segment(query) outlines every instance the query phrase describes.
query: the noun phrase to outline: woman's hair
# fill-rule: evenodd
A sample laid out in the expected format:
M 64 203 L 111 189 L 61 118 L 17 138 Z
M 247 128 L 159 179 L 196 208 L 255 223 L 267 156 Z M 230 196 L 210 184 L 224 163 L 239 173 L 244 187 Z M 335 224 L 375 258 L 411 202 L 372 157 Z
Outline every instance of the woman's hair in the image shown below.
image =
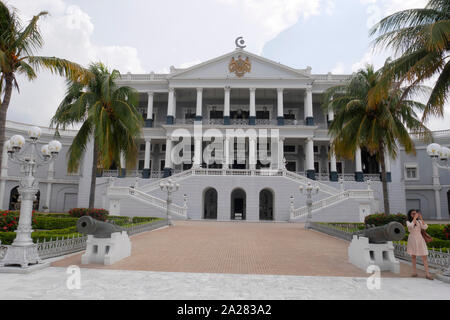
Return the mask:
M 412 216 L 412 212 L 417 211 L 414 209 L 410 209 L 412 210 L 409 210 L 407 214 L 407 218 L 409 222 L 412 222 L 414 217 Z

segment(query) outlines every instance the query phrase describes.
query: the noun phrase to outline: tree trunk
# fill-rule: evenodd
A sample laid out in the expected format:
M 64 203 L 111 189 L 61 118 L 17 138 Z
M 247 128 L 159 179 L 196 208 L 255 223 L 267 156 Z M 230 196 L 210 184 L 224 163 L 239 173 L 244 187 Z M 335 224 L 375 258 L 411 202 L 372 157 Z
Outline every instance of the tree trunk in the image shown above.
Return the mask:
M 89 209 L 93 209 L 95 204 L 95 200 L 96 182 L 97 173 L 98 155 L 97 139 L 95 138 L 94 137 L 93 157 L 93 161 L 91 175 L 91 184 L 90 188 L 89 205 Z
M 13 75 L 11 74 L 6 74 L 5 77 L 5 92 L 3 100 L 1 104 L 0 111 L 0 150 L 3 151 L 3 149 L 5 141 L 5 136 L 6 124 L 7 112 L 11 99 L 12 92 L 13 86 Z M 0 171 L 2 167 L 2 156 L 0 156 Z
M 387 175 L 385 161 L 385 157 L 384 150 L 383 150 L 379 152 L 380 156 L 379 156 L 381 167 L 382 188 L 383 192 L 383 198 L 384 202 L 385 214 L 388 215 L 390 214 L 390 208 L 389 199 L 388 188 Z

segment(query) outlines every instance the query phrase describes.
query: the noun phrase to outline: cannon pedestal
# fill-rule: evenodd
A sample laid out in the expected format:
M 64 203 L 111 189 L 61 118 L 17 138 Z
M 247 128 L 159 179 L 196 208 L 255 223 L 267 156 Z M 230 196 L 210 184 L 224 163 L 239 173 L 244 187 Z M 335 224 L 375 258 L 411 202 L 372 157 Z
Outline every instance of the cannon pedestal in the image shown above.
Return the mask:
M 348 249 L 349 262 L 358 267 L 366 271 L 369 266 L 374 265 L 378 266 L 381 271 L 390 271 L 396 273 L 400 273 L 400 264 L 394 255 L 394 248 L 391 241 L 383 244 L 376 243 L 378 244 L 369 243 L 369 239 L 365 237 L 359 237 L 355 235 Z
M 131 244 L 126 230 L 125 231 L 112 233 L 110 238 L 97 238 L 92 235 L 88 235 L 86 252 L 82 257 L 82 264 L 91 264 L 89 263 L 98 264 L 111 265 L 131 255 Z

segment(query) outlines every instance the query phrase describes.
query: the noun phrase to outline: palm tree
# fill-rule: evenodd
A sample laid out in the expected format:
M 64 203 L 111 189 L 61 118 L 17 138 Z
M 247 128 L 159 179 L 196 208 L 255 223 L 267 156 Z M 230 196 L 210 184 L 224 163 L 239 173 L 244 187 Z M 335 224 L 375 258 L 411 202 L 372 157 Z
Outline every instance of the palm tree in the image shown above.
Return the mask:
M 361 70 L 352 76 L 348 83 L 333 87 L 326 91 L 324 98 L 324 108 L 331 108 L 335 114 L 335 120 L 330 124 L 329 132 L 332 139 L 332 149 L 337 156 L 350 159 L 354 158 L 356 149 L 365 148 L 371 156 L 375 156 L 381 167 L 385 213 L 389 215 L 390 211 L 387 183 L 387 175 L 385 163 L 385 154 L 395 159 L 398 153 L 398 145 L 403 146 L 406 153 L 415 153 L 414 145 L 408 130 L 418 133 L 425 137 L 429 137 L 429 131 L 418 118 L 416 111 L 424 111 L 425 105 L 407 98 L 401 99 L 405 90 L 393 86 L 388 93 L 388 98 L 373 106 L 368 105 L 370 92 L 379 82 L 382 75 L 379 71 L 375 72 L 373 66 L 367 66 L 366 69 Z
M 94 76 L 87 85 L 74 81 L 68 80 L 66 95 L 60 104 L 51 122 L 51 127 L 56 126 L 56 130 L 70 126 L 77 125 L 81 126 L 68 151 L 68 172 L 77 172 L 80 162 L 88 144 L 93 137 L 94 148 L 89 205 L 89 209 L 94 207 L 96 181 L 97 168 L 99 164 L 104 168 L 108 168 L 114 163 L 120 163 L 121 153 L 126 157 L 128 166 L 132 165 L 136 162 L 137 150 L 136 140 L 140 135 L 142 126 L 144 121 L 137 109 L 138 99 L 138 94 L 135 89 L 128 87 L 118 87 L 116 80 L 121 76 L 117 70 L 110 71 L 101 63 L 90 64 L 89 70 Z
M 369 103 L 374 104 L 385 98 L 391 82 L 406 85 L 403 95 L 407 96 L 414 86 L 422 84 L 426 81 L 437 76 L 437 80 L 426 104 L 423 117 L 424 122 L 431 115 L 443 117 L 444 111 L 444 106 L 447 101 L 450 87 L 450 0 L 430 0 L 425 8 L 400 11 L 385 18 L 373 27 L 371 31 L 371 36 L 378 35 L 375 41 L 375 47 L 391 48 L 399 58 L 392 61 L 386 65 L 383 78 L 375 89 Z
M 30 80 L 36 79 L 39 69 L 45 69 L 57 74 L 63 76 L 82 82 L 87 81 L 89 75 L 84 68 L 77 64 L 64 59 L 53 57 L 34 56 L 33 52 L 43 46 L 43 40 L 37 25 L 39 19 L 49 13 L 41 12 L 32 18 L 30 22 L 24 28 L 14 9 L 9 8 L 0 0 L 0 101 L 1 105 L 0 110 L 0 150 L 3 150 L 5 138 L 5 126 L 7 113 L 11 98 L 13 87 L 19 90 L 19 86 L 16 78 L 16 74 L 23 74 Z M 0 165 L 1 167 L 2 157 L 0 157 Z

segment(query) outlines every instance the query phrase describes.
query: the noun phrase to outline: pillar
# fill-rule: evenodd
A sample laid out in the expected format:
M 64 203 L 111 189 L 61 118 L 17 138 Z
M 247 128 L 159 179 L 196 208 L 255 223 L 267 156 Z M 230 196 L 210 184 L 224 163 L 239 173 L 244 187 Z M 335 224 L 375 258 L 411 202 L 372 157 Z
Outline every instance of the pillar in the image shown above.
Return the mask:
M 255 125 L 256 123 L 256 89 L 254 88 L 250 88 L 250 115 L 249 124 L 251 125 Z
M 305 92 L 304 105 L 305 120 L 305 124 L 308 126 L 314 126 L 313 108 L 312 89 L 313 88 L 307 88 Z
M 197 95 L 196 112 L 196 121 L 203 121 L 202 110 L 203 104 L 202 106 L 203 98 L 203 88 L 197 88 Z
M 440 180 L 439 169 L 435 163 L 434 162 L 432 163 L 433 169 L 433 188 L 435 195 L 436 218 L 438 220 L 442 220 L 442 212 L 440 194 L 442 187 L 440 183 Z
M 284 137 L 279 137 L 278 142 L 278 159 L 277 161 L 278 165 L 278 169 L 287 169 L 285 168 L 284 159 Z
M 200 137 L 195 137 L 194 140 L 194 159 L 193 168 L 197 169 L 202 167 L 202 138 Z
M 172 138 L 168 137 L 166 140 L 166 150 L 165 159 L 164 178 L 170 177 L 172 174 L 172 150 Z
M 389 152 L 385 152 L 385 164 L 386 172 L 387 182 L 392 182 L 391 165 L 390 157 L 388 153 Z
M 284 124 L 284 89 L 280 88 L 278 88 L 277 91 L 277 123 L 279 126 L 283 126 Z
M 256 141 L 257 141 L 256 137 L 250 137 L 249 140 L 249 164 L 250 170 L 255 170 L 256 168 L 257 158 L 257 154 Z
M 121 152 L 120 155 L 120 173 L 118 177 L 120 178 L 124 178 L 126 175 L 126 160 L 125 156 L 123 152 Z
M 145 141 L 145 149 L 144 168 L 142 173 L 142 177 L 145 179 L 146 179 L 150 178 L 151 172 L 150 164 L 151 156 L 151 140 L 149 139 Z
M 229 88 L 225 88 L 224 93 L 224 125 L 230 125 L 230 101 L 231 89 Z
M 336 158 L 336 156 L 332 149 L 330 149 L 330 181 L 335 182 L 337 182 L 339 177 L 338 176 Z
M 150 128 L 148 127 L 153 127 L 153 113 L 154 97 L 154 93 L 152 92 L 148 92 L 148 99 L 147 114 L 147 118 L 145 121 L 145 127 Z
M 45 205 L 47 208 L 43 210 L 46 212 L 50 212 L 50 207 L 52 188 L 52 182 L 50 182 L 54 177 L 54 162 L 50 162 L 48 168 L 47 179 L 50 181 L 47 183 L 46 194 L 46 198 Z
M 355 181 L 360 182 L 364 182 L 364 176 L 362 168 L 362 164 L 361 149 L 358 147 L 355 152 Z
M 7 209 L 9 208 L 4 208 L 4 203 L 6 184 L 6 179 L 8 175 L 8 157 L 6 148 L 5 147 L 2 153 L 2 162 L 1 171 L 0 178 L 1 176 L 0 187 L 0 209 Z
M 334 120 L 334 110 L 330 109 L 328 111 L 328 128 L 330 125 Z
M 223 147 L 224 153 L 224 159 L 222 165 L 223 169 L 229 169 L 230 167 L 230 138 L 228 137 L 227 136 L 224 140 L 224 149 Z
M 175 89 L 173 88 L 169 88 L 168 102 L 167 115 L 167 119 L 166 124 L 171 125 L 175 124 L 174 123 L 175 115 Z
M 305 152 L 306 160 L 306 172 L 307 178 L 314 180 L 315 180 L 314 156 L 314 142 L 312 137 L 308 137 L 306 140 Z

